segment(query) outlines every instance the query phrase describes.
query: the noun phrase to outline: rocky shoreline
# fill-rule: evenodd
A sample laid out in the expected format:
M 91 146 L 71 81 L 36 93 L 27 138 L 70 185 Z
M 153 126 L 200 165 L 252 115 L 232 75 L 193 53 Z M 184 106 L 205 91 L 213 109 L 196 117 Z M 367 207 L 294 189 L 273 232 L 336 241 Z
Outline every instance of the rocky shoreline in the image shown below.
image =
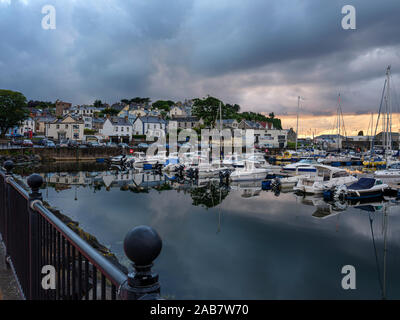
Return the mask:
M 39 155 L 31 154 L 24 155 L 18 154 L 16 155 L 0 155 L 0 163 L 2 167 L 4 163 L 4 162 L 8 160 L 12 160 L 15 166 L 30 165 L 38 164 L 41 163 L 42 159 Z

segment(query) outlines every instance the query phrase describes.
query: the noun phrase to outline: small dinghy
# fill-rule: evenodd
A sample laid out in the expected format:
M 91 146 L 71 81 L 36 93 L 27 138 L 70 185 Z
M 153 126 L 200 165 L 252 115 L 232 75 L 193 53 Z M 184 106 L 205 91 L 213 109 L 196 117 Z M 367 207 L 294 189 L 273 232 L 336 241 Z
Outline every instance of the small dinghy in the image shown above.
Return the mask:
M 384 192 L 388 187 L 388 185 L 383 183 L 381 179 L 367 178 L 360 178 L 358 181 L 348 186 L 344 185 L 338 187 L 335 193 L 336 197 L 343 198 L 349 200 L 354 200 L 370 198 L 375 198 L 382 197 Z

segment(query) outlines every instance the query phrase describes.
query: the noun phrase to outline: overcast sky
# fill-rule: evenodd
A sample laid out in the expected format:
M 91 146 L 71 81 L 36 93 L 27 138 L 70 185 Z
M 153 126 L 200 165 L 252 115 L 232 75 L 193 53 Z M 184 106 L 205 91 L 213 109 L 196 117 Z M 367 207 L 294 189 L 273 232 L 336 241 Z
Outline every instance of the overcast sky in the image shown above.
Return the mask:
M 0 88 L 21 91 L 28 99 L 53 100 L 57 98 L 77 104 L 91 103 L 97 98 L 109 103 L 137 96 L 177 100 L 210 94 L 231 103 L 239 103 L 244 110 L 282 114 L 296 112 L 297 95 L 303 96 L 302 107 L 304 113 L 321 114 L 335 112 L 338 91 L 341 92 L 343 109 L 346 113 L 361 113 L 377 111 L 387 65 L 392 64 L 393 83 L 400 96 L 400 0 L 394 0 L 239 0 L 87 0 L 83 1 L 73 0 L 0 0 Z M 44 15 L 40 12 L 46 3 L 56 7 L 56 30 L 43 30 L 41 21 Z M 356 30 L 342 30 L 342 6 L 352 4 L 356 9 Z

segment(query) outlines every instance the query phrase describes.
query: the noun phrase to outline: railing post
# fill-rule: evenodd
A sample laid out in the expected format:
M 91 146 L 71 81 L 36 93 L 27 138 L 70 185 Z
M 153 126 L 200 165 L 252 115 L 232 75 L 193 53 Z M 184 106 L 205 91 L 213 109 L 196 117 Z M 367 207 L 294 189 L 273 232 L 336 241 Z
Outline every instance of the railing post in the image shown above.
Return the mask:
M 29 193 L 28 209 L 29 215 L 29 279 L 30 284 L 29 299 L 32 300 L 39 298 L 40 286 L 40 279 L 41 269 L 39 265 L 39 257 L 42 253 L 40 243 L 42 240 L 40 237 L 38 230 L 39 220 L 39 215 L 33 207 L 34 203 L 42 201 L 42 196 L 39 190 L 43 183 L 43 178 L 37 174 L 33 174 L 28 177 L 27 182 L 31 189 L 31 193 Z
M 146 226 L 138 226 L 129 231 L 124 240 L 124 249 L 126 256 L 133 262 L 132 266 L 136 270 L 128 275 L 128 280 L 120 287 L 120 298 L 124 300 L 156 300 L 160 299 L 160 285 L 158 281 L 158 274 L 154 273 L 151 269 L 153 265 L 153 261 L 157 258 L 161 251 L 162 245 L 162 241 L 159 235 L 153 228 Z
M 4 206 L 5 224 L 4 228 L 5 230 L 3 240 L 5 243 L 6 250 L 5 253 L 5 259 L 6 265 L 9 269 L 10 265 L 10 257 L 8 251 L 9 239 L 9 235 L 8 231 L 9 229 L 10 209 L 9 211 L 10 206 L 9 201 L 10 201 L 9 194 L 9 188 L 8 179 L 12 177 L 12 170 L 14 167 L 14 163 L 12 160 L 8 160 L 4 162 L 3 166 L 6 170 L 5 178 L 4 195 L 4 200 L 5 208 Z

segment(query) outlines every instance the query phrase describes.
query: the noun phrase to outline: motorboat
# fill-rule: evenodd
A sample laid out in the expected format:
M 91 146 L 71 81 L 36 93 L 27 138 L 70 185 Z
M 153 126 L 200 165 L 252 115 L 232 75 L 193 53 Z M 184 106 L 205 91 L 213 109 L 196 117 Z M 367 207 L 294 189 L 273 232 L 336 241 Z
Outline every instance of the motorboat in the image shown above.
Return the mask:
M 383 180 L 372 178 L 366 178 L 364 177 L 349 185 L 345 185 L 339 186 L 335 192 L 335 198 L 343 198 L 347 200 L 357 200 L 361 199 L 382 197 L 385 190 L 390 187 L 386 184 L 381 181 Z
M 400 162 L 395 162 L 391 164 L 384 170 L 379 170 L 374 172 L 374 177 L 377 178 L 400 178 Z
M 230 167 L 239 168 L 239 167 L 242 168 L 245 166 L 245 159 L 242 155 L 234 153 L 235 154 L 230 154 L 224 157 L 223 162 L 222 160 L 222 165 Z
M 317 171 L 314 165 L 319 163 L 318 162 L 312 159 L 303 159 L 295 163 L 286 165 L 282 168 L 282 172 L 288 173 L 292 173 L 296 175 L 307 172 L 308 173 L 314 173 Z
M 351 164 L 352 160 L 352 158 L 351 156 L 343 155 L 330 155 L 323 158 L 319 158 L 318 161 L 320 163 L 333 166 L 340 166 L 343 164 Z
M 383 159 L 379 157 L 372 157 L 368 159 L 364 159 L 363 164 L 364 166 L 371 167 L 375 167 L 384 166 L 386 165 L 386 161 Z
M 322 194 L 324 190 L 331 189 L 334 187 L 354 183 L 357 179 L 357 178 L 344 169 L 339 168 L 331 166 L 323 165 L 315 165 L 317 171 L 315 176 L 302 178 L 298 181 L 296 185 L 293 189 L 300 192 L 312 194 Z
M 215 162 L 207 163 L 203 162 L 199 162 L 201 163 L 193 164 L 193 163 L 185 165 L 184 169 L 185 173 L 189 173 L 191 171 L 196 170 L 197 174 L 197 178 L 201 178 L 199 179 L 210 177 L 214 177 L 219 176 L 220 171 L 229 170 L 229 168 L 225 166 L 221 166 L 219 163 Z
M 154 165 L 159 164 L 163 164 L 163 166 L 168 158 L 166 154 L 166 151 L 162 151 L 160 152 L 159 152 L 155 155 L 151 156 L 147 156 L 136 158 L 133 164 L 134 168 L 143 168 L 147 167 L 152 168 Z
M 244 167 L 237 167 L 230 175 L 231 182 L 232 181 L 241 181 L 260 180 L 265 179 L 267 174 L 269 170 L 264 168 L 256 168 L 252 162 L 244 161 Z
M 286 177 L 279 178 L 281 177 L 274 178 L 271 185 L 278 186 L 283 189 L 291 189 L 295 186 L 296 186 L 298 182 L 302 179 L 310 179 L 316 174 L 314 173 L 310 173 L 306 174 Z
M 120 155 L 113 157 L 109 160 L 111 164 L 121 165 L 125 165 L 133 160 L 134 157 L 131 155 L 127 155 L 123 154 L 125 155 Z
M 259 182 L 260 181 L 235 181 L 237 182 L 232 182 L 230 185 L 231 190 L 241 192 L 241 197 L 245 198 L 249 198 L 259 196 L 262 190 L 261 186 Z

